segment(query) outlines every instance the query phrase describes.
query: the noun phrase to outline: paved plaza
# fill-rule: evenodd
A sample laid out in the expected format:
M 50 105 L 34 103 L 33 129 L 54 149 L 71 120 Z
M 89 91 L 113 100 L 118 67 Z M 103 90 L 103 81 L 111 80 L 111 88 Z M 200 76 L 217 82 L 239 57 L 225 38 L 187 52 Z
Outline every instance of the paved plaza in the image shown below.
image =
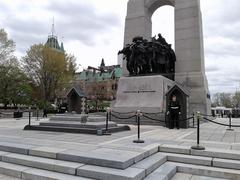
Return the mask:
M 22 130 L 28 122 L 27 118 L 18 120 L 14 119 L 0 119 L 0 142 L 4 142 L 15 143 L 34 146 L 51 147 L 51 148 L 74 149 L 81 151 L 87 151 L 103 147 L 112 148 L 119 148 L 128 150 L 145 148 L 154 144 L 173 144 L 177 145 L 190 146 L 196 144 L 196 129 L 192 128 L 188 129 L 170 130 L 164 127 L 156 126 L 146 126 L 148 125 L 141 126 L 141 138 L 146 142 L 143 144 L 134 144 L 132 141 L 137 138 L 137 126 L 130 125 L 132 131 L 114 133 L 110 136 L 102 136 L 83 134 L 76 134 L 57 132 L 31 131 L 24 131 Z M 202 123 L 200 130 L 200 143 L 208 148 L 217 148 L 239 150 L 240 148 L 240 128 L 233 128 L 235 131 L 226 131 L 227 127 L 211 123 Z M 220 118 L 215 120 L 215 121 L 228 124 L 229 120 L 225 118 L 221 119 Z M 240 124 L 240 119 L 233 119 L 232 124 Z M 32 124 L 36 124 L 40 123 L 33 118 L 32 120 Z M 40 119 L 41 123 L 49 119 Z
M 196 144 L 196 128 L 182 129 L 178 130 L 176 129 L 170 130 L 164 127 L 156 126 L 141 126 L 141 138 L 146 142 L 143 144 L 136 144 L 132 142 L 137 138 L 137 126 L 130 125 L 132 131 L 114 133 L 110 136 L 102 136 L 83 134 L 76 134 L 57 132 L 33 131 L 24 131 L 23 128 L 28 122 L 28 118 L 16 119 L 10 118 L 6 119 L 0 119 L 0 142 L 1 150 L 14 153 L 6 154 L 6 152 L 1 152 L 2 157 L 5 158 L 5 162 L 17 162 L 17 159 L 23 159 L 17 163 L 24 165 L 27 161 L 31 162 L 31 167 L 38 166 L 36 162 L 45 163 L 40 157 L 48 158 L 47 163 L 58 163 L 60 167 L 68 167 L 58 160 L 50 160 L 60 158 L 60 160 L 75 161 L 74 158 L 79 156 L 95 159 L 94 171 L 105 171 L 98 166 L 103 166 L 111 168 L 122 169 L 117 171 L 123 171 L 127 170 L 141 167 L 141 161 L 139 166 L 133 164 L 146 158 L 146 161 L 154 161 L 155 156 L 165 162 L 167 158 L 160 153 L 155 154 L 159 148 L 165 152 L 169 152 L 164 150 L 165 146 L 170 146 L 169 150 L 171 151 L 171 146 L 181 149 L 174 149 L 173 153 L 180 153 L 175 155 L 166 153 L 168 160 L 182 158 L 191 163 L 192 159 L 197 158 L 193 156 L 190 158 L 187 154 L 191 146 Z M 201 123 L 201 131 L 200 144 L 206 147 L 206 150 L 210 152 L 213 149 L 217 149 L 223 152 L 234 149 L 237 154 L 240 149 L 240 128 L 234 128 L 234 131 L 227 131 L 227 127 L 211 123 Z M 166 168 L 177 173 L 172 175 L 172 180 L 192 180 L 205 179 L 214 180 L 213 175 L 204 177 L 204 174 L 193 175 L 190 173 L 176 172 L 176 166 L 186 166 L 174 162 L 165 163 Z M 91 174 L 83 174 L 87 171 L 91 172 L 91 166 L 82 164 L 73 163 L 70 167 L 80 167 L 79 174 L 93 178 Z M 204 157 L 200 157 L 200 165 L 209 165 L 213 162 L 213 158 Z M 39 171 L 35 172 L 34 169 L 23 169 L 22 172 L 26 171 L 31 174 L 42 173 L 46 173 Z M 33 117 L 32 124 L 38 124 L 49 119 L 43 119 L 36 121 Z M 228 119 L 221 119 L 219 118 L 214 121 L 228 124 Z M 233 119 L 233 124 L 240 124 L 240 119 Z M 2 175 L 1 179 L 18 179 Z M 102 179 L 108 179 L 103 174 Z M 130 162 L 129 159 L 134 159 L 134 162 Z M 151 177 L 153 178 L 154 173 L 159 173 L 154 171 Z M 101 169 L 95 170 L 97 166 Z M 109 173 L 109 169 L 104 173 Z M 135 179 L 140 179 L 136 175 Z M 20 178 L 25 177 L 21 174 Z M 180 155 L 182 151 L 184 155 Z M 108 161 L 111 161 L 110 165 Z M 16 175 L 15 177 L 20 177 Z

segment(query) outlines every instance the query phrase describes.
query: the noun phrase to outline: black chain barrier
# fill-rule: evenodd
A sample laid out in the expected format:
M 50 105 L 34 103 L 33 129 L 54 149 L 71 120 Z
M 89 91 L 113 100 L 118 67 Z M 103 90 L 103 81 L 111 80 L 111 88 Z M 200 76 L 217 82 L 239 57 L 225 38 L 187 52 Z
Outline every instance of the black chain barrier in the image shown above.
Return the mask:
M 112 110 L 111 112 L 113 113 L 120 114 L 124 114 L 122 115 L 127 114 L 135 114 L 137 112 L 117 112 Z
M 209 119 L 205 117 L 203 117 L 203 119 L 208 121 L 212 123 L 214 123 L 220 125 L 229 127 L 229 124 L 220 123 Z M 240 127 L 240 125 L 231 125 L 231 127 Z
M 152 113 L 142 112 L 143 114 L 152 115 L 161 114 L 165 114 L 162 112 L 158 112 Z
M 202 116 L 211 117 L 215 117 L 212 115 L 200 114 Z
M 195 117 L 190 117 L 188 118 L 179 120 L 179 122 L 184 122 L 194 118 Z
M 142 116 L 148 119 L 159 122 L 164 122 L 165 124 L 165 119 L 164 121 L 159 119 L 157 119 L 150 117 L 145 114 L 142 114 Z
M 203 115 L 199 113 L 197 117 L 197 145 L 195 146 L 190 147 L 195 150 L 205 150 L 205 147 L 200 146 L 200 115 Z M 228 124 L 217 122 L 206 117 L 202 116 L 202 120 L 203 119 L 209 122 L 223 126 L 229 127 L 230 128 L 226 130 L 230 130 L 233 131 L 232 127 L 234 127 L 239 128 L 240 126 L 240 125 L 232 125 L 232 121 L 231 114 L 229 116 L 229 124 Z M 210 115 L 209 115 L 209 116 L 213 117 Z
M 112 113 L 111 112 L 111 116 L 112 116 L 117 119 L 120 119 L 125 120 L 130 119 L 136 116 L 136 114 L 132 115 L 134 116 L 126 117 L 119 117 L 115 115 Z

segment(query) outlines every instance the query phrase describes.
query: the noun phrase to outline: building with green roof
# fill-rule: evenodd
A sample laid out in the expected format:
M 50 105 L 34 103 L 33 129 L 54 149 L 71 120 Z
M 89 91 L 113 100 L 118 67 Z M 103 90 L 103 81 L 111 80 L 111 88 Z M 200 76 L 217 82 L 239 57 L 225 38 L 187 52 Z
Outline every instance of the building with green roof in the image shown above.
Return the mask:
M 81 72 L 75 74 L 75 80 L 74 84 L 80 86 L 88 100 L 93 101 L 111 101 L 115 99 L 117 91 L 118 83 L 119 80 L 122 75 L 122 70 L 120 66 L 119 65 L 105 66 L 104 59 L 102 59 L 101 64 L 98 68 L 92 67 L 90 66 L 86 69 Z

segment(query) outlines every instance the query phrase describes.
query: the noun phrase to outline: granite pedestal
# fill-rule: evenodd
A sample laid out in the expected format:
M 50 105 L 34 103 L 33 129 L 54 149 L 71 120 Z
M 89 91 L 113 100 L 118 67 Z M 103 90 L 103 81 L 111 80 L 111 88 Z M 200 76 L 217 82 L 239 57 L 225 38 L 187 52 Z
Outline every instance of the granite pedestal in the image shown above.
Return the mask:
M 93 115 L 94 116 L 83 114 L 62 114 L 60 115 L 56 115 L 51 117 L 49 121 L 45 122 L 40 122 L 39 125 L 35 125 L 35 126 L 30 125 L 25 126 L 24 130 L 33 130 L 48 131 L 61 132 L 76 133 L 97 134 L 101 135 L 107 132 L 111 133 L 116 132 L 128 130 L 130 130 L 129 126 L 119 126 L 114 122 L 108 122 L 108 129 L 106 129 L 106 117 Z

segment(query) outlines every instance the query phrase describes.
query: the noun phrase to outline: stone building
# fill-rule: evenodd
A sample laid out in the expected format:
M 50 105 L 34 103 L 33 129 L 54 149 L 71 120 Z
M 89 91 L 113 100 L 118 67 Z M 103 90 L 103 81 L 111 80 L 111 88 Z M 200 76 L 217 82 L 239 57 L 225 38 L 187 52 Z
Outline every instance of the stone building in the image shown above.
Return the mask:
M 103 58 L 101 64 L 98 68 L 88 66 L 90 67 L 86 69 L 79 73 L 76 73 L 75 78 L 74 84 L 80 86 L 82 89 L 87 99 L 92 100 L 97 100 L 95 99 L 110 101 L 114 100 L 116 98 L 116 94 L 118 85 L 118 81 L 122 74 L 122 70 L 119 65 L 107 66 L 106 67 Z

